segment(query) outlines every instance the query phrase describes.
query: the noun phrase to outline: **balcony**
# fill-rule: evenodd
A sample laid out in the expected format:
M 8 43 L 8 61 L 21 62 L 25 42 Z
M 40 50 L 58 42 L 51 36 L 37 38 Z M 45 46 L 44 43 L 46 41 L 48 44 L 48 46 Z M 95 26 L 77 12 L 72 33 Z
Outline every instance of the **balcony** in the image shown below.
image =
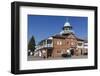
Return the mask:
M 51 44 L 47 44 L 42 47 L 48 48 L 53 47 L 53 43 Z
M 51 44 L 47 44 L 39 46 L 36 47 L 36 51 L 37 50 L 45 48 L 53 48 L 53 43 Z
M 37 50 L 45 48 L 53 48 L 53 44 L 52 40 L 48 39 L 50 40 L 44 40 L 39 43 L 36 47 L 36 51 Z

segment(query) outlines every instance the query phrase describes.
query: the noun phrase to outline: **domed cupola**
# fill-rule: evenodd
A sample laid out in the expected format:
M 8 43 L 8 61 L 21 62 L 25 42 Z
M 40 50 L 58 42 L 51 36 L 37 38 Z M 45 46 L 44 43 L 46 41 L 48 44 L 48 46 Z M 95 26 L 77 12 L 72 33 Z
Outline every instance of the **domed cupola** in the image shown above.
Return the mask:
M 63 30 L 68 30 L 72 29 L 72 27 L 69 22 L 66 22 L 64 25 Z
M 63 35 L 64 35 L 72 33 L 75 33 L 72 31 L 72 27 L 69 22 L 66 22 L 63 27 L 62 29 L 64 29 L 59 33 Z

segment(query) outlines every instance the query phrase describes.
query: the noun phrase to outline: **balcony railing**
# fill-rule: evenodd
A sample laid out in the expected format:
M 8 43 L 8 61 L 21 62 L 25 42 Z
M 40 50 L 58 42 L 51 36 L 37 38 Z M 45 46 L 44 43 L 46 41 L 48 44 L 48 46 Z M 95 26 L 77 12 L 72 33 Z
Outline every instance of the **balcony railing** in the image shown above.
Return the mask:
M 36 49 L 37 50 L 44 48 L 52 48 L 53 47 L 53 43 L 49 44 L 46 44 L 37 46 Z

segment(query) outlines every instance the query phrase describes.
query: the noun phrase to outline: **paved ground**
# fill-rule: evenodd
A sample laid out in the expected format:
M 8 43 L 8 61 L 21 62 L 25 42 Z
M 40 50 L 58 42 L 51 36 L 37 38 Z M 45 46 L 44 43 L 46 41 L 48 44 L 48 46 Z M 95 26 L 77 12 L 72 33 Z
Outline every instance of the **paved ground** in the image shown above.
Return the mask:
M 82 56 L 77 56 L 65 57 L 67 58 L 62 57 L 50 58 L 45 58 L 45 59 L 40 57 L 28 56 L 28 61 L 39 60 L 53 60 L 66 59 L 81 59 L 88 58 L 88 56 L 84 56 L 80 55 Z

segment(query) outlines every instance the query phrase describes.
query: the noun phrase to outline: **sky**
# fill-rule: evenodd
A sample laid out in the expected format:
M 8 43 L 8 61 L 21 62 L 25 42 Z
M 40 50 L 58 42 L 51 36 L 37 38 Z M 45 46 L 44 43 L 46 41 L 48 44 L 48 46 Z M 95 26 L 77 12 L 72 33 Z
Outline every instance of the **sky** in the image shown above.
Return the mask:
M 36 44 L 42 40 L 47 38 L 55 34 L 57 34 L 61 32 L 62 30 L 62 28 L 66 22 L 69 22 L 71 25 L 73 29 L 72 29 L 75 33 L 76 36 L 83 39 L 87 39 L 88 31 L 88 17 L 84 17 L 72 16 L 53 16 L 47 15 L 49 16 L 45 15 L 28 15 L 28 41 L 33 35 L 35 38 L 35 40 Z

